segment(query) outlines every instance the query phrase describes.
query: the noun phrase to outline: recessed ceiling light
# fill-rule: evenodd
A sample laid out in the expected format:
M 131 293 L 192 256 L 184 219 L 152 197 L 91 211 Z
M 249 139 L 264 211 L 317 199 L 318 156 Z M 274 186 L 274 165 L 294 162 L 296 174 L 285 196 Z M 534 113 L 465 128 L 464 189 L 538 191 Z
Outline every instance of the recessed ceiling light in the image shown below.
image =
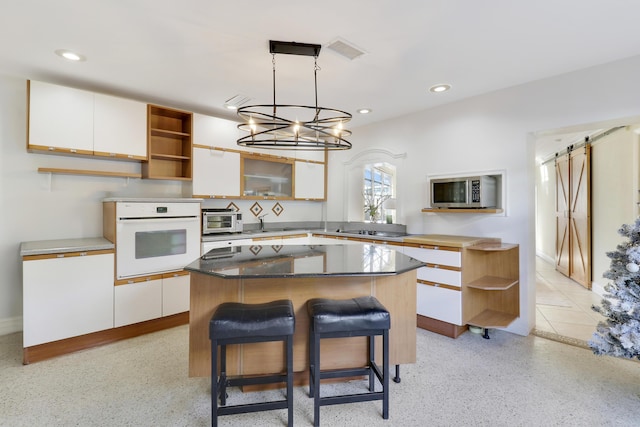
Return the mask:
M 60 49 L 55 51 L 55 54 L 67 60 L 75 62 L 85 61 L 86 59 L 84 56 L 78 53 L 68 50 L 64 49 Z
M 451 85 L 447 84 L 437 84 L 439 85 L 435 85 L 429 88 L 429 91 L 432 92 L 437 93 L 447 91 L 450 89 L 451 89 Z
M 368 114 L 372 112 L 372 109 L 366 108 L 362 108 L 357 110 L 357 112 L 360 114 Z

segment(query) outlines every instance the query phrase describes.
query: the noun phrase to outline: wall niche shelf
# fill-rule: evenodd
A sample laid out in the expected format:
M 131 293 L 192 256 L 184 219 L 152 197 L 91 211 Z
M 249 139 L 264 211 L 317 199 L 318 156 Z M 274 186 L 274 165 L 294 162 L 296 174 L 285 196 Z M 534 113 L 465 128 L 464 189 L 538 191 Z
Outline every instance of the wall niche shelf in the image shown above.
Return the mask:
M 427 213 L 469 213 L 486 214 L 490 214 L 503 213 L 505 210 L 498 208 L 481 208 L 477 209 L 469 208 L 423 208 L 420 212 Z

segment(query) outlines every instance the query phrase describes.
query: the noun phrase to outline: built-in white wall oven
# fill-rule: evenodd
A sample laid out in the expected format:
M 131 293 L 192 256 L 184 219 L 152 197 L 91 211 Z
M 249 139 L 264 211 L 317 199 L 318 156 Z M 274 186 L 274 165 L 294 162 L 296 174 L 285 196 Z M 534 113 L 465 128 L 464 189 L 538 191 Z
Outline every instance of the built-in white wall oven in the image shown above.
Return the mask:
M 105 217 L 114 216 L 116 252 L 116 278 L 120 279 L 149 274 L 179 270 L 200 256 L 200 204 L 192 202 L 134 201 L 120 201 L 110 205 L 105 203 Z M 108 227 L 109 218 L 105 218 L 105 227 Z M 104 234 L 108 239 L 108 231 Z

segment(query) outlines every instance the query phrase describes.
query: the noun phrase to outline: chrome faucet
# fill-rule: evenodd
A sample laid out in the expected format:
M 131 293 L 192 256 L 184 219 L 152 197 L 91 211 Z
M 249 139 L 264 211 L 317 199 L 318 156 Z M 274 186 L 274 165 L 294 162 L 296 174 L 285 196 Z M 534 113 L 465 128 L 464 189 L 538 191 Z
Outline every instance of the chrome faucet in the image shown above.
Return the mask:
M 265 214 L 257 217 L 260 222 L 260 230 L 263 231 L 264 231 L 264 217 L 268 215 L 268 213 Z

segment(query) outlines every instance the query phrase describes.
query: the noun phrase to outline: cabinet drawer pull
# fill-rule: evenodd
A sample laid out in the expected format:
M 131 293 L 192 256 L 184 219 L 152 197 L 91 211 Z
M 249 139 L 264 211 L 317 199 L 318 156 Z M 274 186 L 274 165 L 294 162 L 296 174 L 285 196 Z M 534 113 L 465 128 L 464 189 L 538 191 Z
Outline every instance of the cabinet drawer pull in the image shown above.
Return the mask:
M 87 252 L 82 252 L 81 251 L 80 256 L 87 256 Z
M 58 253 L 57 258 L 64 258 L 65 256 L 65 254 L 59 254 Z

